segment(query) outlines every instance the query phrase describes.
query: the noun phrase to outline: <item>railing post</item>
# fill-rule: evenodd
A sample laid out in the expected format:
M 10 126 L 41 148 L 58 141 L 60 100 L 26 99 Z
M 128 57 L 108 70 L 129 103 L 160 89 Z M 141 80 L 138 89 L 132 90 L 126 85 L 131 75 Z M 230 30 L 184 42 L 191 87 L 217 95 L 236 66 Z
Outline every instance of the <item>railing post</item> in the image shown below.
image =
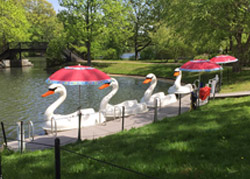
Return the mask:
M 158 111 L 158 102 L 157 98 L 153 99 L 155 100 L 155 104 L 154 113 L 154 121 L 155 123 L 158 119 L 157 120 L 158 114 L 157 115 Z
M 2 179 L 2 154 L 0 152 L 0 179 Z
M 61 178 L 60 171 L 60 140 L 61 139 L 57 138 L 55 140 L 55 175 L 56 177 L 54 178 L 59 179 Z
M 125 118 L 125 106 L 122 106 L 122 131 L 124 131 L 124 124 L 125 120 L 124 122 Z
M 4 139 L 5 146 L 7 147 L 7 140 L 5 131 L 4 124 L 5 123 L 1 122 L 2 131 Z
M 79 117 L 79 121 L 78 132 L 78 141 L 81 141 L 81 117 L 82 115 L 80 109 L 79 110 L 79 115 L 78 113 Z
M 182 94 L 181 93 L 177 94 L 179 95 L 179 110 L 178 115 L 182 114 L 181 113 L 181 104 Z
M 21 154 L 23 151 L 23 121 L 21 121 Z
M 18 125 L 17 129 L 18 128 L 17 132 L 18 138 L 18 148 L 20 149 L 21 153 L 22 153 L 25 148 L 25 143 L 24 138 L 25 140 L 25 134 L 23 125 L 23 121 L 17 123 Z

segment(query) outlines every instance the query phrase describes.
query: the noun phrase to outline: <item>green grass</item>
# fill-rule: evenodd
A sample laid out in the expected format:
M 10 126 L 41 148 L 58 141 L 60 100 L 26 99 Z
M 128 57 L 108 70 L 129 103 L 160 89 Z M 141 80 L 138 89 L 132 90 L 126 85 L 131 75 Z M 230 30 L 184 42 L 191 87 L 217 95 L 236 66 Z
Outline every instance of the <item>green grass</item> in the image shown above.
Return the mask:
M 94 60 L 91 62 L 95 62 L 97 61 L 105 63 L 107 62 L 110 63 L 110 62 L 117 63 L 157 63 L 155 64 L 160 63 L 176 63 L 176 61 L 173 59 L 162 59 L 146 60 L 131 60 L 123 59 L 120 59 L 116 60 Z M 190 60 L 186 59 L 180 59 L 182 60 L 177 60 L 177 64 L 178 63 L 184 63 Z
M 199 110 L 189 112 L 177 117 L 167 118 L 162 121 L 139 128 L 126 131 L 100 139 L 91 141 L 85 141 L 71 145 L 65 146 L 66 149 L 107 161 L 159 178 L 233 178 L 249 178 L 250 174 L 250 134 L 249 130 L 250 126 L 250 97 L 227 99 L 210 101 L 208 105 L 200 107 Z M 21 155 L 17 153 L 3 156 L 3 178 L 23 178 L 27 179 L 36 178 L 54 178 L 54 161 L 53 150 L 47 150 L 43 151 L 29 152 Z M 134 178 L 144 178 L 134 174 L 111 167 L 70 153 L 65 151 L 61 151 L 61 156 L 62 178 L 117 178 L 121 179 Z

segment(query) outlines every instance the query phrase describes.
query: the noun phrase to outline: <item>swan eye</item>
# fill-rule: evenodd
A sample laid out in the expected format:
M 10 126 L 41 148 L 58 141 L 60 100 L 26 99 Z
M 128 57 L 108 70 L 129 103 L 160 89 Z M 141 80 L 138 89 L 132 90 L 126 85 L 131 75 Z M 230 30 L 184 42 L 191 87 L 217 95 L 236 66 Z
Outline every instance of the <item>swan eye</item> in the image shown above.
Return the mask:
M 54 88 L 49 88 L 49 91 L 54 91 L 58 88 L 56 87 Z

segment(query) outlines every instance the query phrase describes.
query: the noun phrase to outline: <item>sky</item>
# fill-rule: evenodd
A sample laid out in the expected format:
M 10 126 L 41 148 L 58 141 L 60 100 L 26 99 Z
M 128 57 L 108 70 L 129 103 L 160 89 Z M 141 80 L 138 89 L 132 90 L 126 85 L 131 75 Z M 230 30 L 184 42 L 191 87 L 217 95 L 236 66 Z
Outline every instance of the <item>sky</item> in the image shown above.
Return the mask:
M 63 9 L 64 8 L 59 5 L 58 0 L 46 0 L 52 4 L 56 12 L 60 12 L 58 11 Z

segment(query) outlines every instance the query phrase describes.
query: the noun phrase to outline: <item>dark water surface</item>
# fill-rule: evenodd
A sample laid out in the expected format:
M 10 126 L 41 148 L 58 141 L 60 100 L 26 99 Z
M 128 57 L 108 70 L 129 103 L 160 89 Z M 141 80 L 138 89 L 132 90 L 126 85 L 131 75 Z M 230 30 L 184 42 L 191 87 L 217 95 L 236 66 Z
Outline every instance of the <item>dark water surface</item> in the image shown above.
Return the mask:
M 0 121 L 3 121 L 6 127 L 6 131 L 9 137 L 16 137 L 16 122 L 23 120 L 26 125 L 31 119 L 35 124 L 35 134 L 44 134 L 40 124 L 43 122 L 43 114 L 48 106 L 58 98 L 58 94 L 43 98 L 40 96 L 47 91 L 49 85 L 44 82 L 50 76 L 52 72 L 48 72 L 45 70 L 45 58 L 30 58 L 34 66 L 32 67 L 18 68 L 6 69 L 0 70 Z M 111 103 L 116 104 L 125 100 L 134 99 L 140 100 L 148 86 L 149 85 L 142 84 L 143 78 L 142 79 L 127 77 L 115 77 L 118 81 L 120 87 L 117 94 L 112 98 Z M 100 102 L 105 95 L 112 89 L 110 88 L 99 91 L 98 86 L 81 86 L 81 90 L 80 105 L 84 108 L 93 108 L 98 112 Z M 65 86 L 67 90 L 67 98 L 64 102 L 55 112 L 61 114 L 68 114 L 76 111 L 79 105 L 79 90 L 78 86 Z M 158 84 L 154 92 L 163 91 L 166 93 L 170 85 L 169 84 L 158 81 Z M 2 139 L 2 132 L 0 136 Z

